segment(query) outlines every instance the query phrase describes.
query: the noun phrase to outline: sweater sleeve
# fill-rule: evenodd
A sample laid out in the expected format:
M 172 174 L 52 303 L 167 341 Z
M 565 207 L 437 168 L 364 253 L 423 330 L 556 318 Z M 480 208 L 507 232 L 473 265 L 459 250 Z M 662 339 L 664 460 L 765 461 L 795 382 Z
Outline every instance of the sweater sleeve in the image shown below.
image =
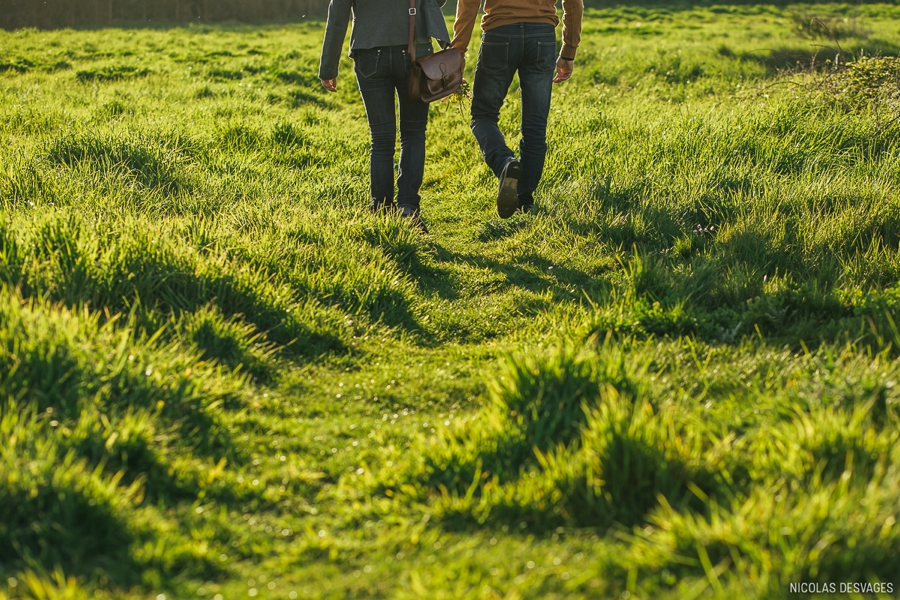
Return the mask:
M 458 0 L 455 22 L 453 28 L 453 39 L 450 44 L 465 56 L 473 32 L 479 9 L 481 5 L 481 0 Z
M 580 43 L 583 12 L 583 0 L 562 0 L 563 12 L 563 28 L 562 33 L 563 43 L 560 55 L 563 58 L 571 60 L 575 58 L 577 48 Z
M 318 77 L 324 80 L 329 80 L 337 77 L 341 53 L 351 14 L 351 8 L 353 0 L 330 0 L 327 17 L 326 27 L 321 56 Z

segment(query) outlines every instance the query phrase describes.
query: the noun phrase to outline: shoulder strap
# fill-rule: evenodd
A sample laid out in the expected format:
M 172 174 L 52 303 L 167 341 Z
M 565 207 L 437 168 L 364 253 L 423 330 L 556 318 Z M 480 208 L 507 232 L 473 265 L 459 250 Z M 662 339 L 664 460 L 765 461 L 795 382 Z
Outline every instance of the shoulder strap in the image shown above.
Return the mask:
M 409 17 L 409 30 L 408 53 L 410 56 L 412 61 L 415 62 L 416 58 L 415 45 L 415 24 L 417 11 L 416 6 L 416 0 L 410 0 Z

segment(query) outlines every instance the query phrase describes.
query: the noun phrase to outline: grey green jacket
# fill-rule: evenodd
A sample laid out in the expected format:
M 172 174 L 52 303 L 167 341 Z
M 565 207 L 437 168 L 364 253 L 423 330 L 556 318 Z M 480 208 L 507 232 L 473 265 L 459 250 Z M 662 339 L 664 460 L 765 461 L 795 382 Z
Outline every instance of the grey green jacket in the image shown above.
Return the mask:
M 349 21 L 352 15 L 353 24 L 350 40 L 350 57 L 358 50 L 392 46 L 407 46 L 409 37 L 409 0 L 330 0 L 325 34 L 319 70 L 319 78 L 327 80 L 337 77 L 339 60 Z M 448 45 L 450 39 L 438 0 L 416 0 L 417 11 L 416 26 L 416 42 L 426 42 L 432 37 Z

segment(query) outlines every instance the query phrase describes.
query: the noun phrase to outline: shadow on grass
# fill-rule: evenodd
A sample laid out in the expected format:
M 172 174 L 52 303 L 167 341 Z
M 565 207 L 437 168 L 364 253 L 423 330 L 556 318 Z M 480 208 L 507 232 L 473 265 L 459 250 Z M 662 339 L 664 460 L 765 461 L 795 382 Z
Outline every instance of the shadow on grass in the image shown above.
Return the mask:
M 842 63 L 862 55 L 900 56 L 900 44 L 886 41 L 882 41 L 844 45 L 830 40 L 824 40 L 820 42 L 810 42 L 805 48 L 791 47 L 783 47 L 735 54 L 740 60 L 757 63 L 765 67 L 769 75 L 775 75 L 788 71 L 811 71 L 822 70 L 834 65 L 835 61 Z
M 50 486 L 37 488 L 34 494 L 26 490 L 11 490 L 11 497 L 4 498 L 4 503 L 11 512 L 4 517 L 4 527 L 0 532 L 0 563 L 8 569 L 25 566 L 30 562 L 36 562 L 47 567 L 58 566 L 71 575 L 90 578 L 101 572 L 116 586 L 126 589 L 140 582 L 141 567 L 134 559 L 130 551 L 135 539 L 127 524 L 114 514 L 109 505 L 80 490 Z
M 570 301 L 573 297 L 571 289 L 590 289 L 596 284 L 595 280 L 585 272 L 559 265 L 536 253 L 530 252 L 512 257 L 507 261 L 496 260 L 477 253 L 467 253 L 451 250 L 439 245 L 435 244 L 436 258 L 439 263 L 461 264 L 473 269 L 488 270 L 503 276 L 501 280 L 491 284 L 498 293 L 517 289 L 537 294 L 551 292 L 554 300 L 563 300 Z M 420 270 L 415 270 L 410 273 L 419 286 L 425 291 L 446 300 L 455 300 L 464 296 L 463 289 L 466 284 L 453 277 L 451 271 L 443 268 L 425 267 Z

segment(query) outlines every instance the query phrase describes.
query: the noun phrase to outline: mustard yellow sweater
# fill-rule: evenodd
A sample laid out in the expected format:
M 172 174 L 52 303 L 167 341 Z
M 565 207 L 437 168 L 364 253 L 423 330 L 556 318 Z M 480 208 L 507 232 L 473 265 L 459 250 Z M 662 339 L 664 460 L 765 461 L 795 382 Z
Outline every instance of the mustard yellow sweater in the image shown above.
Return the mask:
M 517 23 L 547 23 L 556 26 L 559 22 L 556 9 L 556 0 L 484 0 L 484 15 L 481 22 L 482 31 L 486 31 L 499 26 Z M 583 4 L 583 0 L 562 0 L 563 14 L 563 43 L 560 55 L 567 59 L 574 59 L 580 41 Z M 470 42 L 481 0 L 458 0 L 456 18 L 454 26 L 452 45 L 464 55 Z

